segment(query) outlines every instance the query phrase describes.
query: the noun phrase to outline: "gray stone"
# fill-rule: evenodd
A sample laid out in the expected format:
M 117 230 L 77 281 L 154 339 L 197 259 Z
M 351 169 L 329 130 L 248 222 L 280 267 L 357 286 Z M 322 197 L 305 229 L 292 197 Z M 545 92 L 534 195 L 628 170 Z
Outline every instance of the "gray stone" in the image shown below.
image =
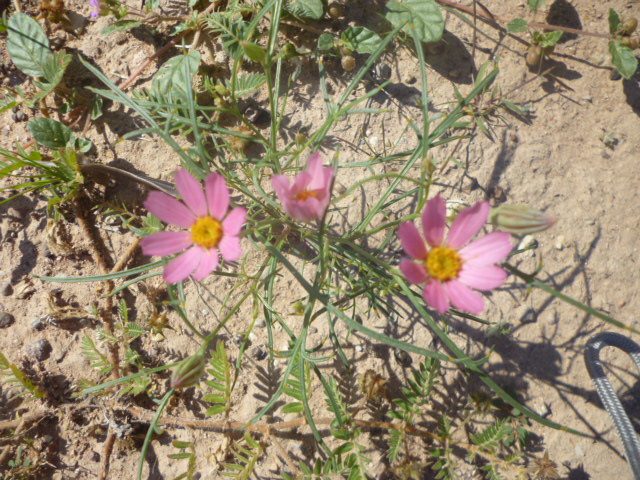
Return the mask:
M 41 318 L 34 318 L 31 323 L 32 330 L 33 329 L 38 331 L 41 330 L 46 326 Z
M 10 282 L 5 282 L 0 285 L 0 293 L 4 296 L 8 296 L 12 295 L 13 291 L 13 288 Z
M 11 313 L 5 312 L 1 312 L 0 315 L 0 328 L 5 328 L 10 326 L 11 325 L 15 322 L 15 318 Z
M 43 361 L 47 359 L 51 355 L 52 348 L 49 342 L 45 339 L 41 339 L 26 346 L 25 351 L 29 359 L 34 359 L 38 361 Z

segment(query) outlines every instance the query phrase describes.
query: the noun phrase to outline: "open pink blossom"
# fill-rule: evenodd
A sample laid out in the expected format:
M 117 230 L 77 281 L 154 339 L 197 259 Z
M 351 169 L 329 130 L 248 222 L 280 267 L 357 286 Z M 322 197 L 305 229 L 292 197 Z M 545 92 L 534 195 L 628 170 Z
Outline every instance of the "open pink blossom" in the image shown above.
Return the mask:
M 147 209 L 165 223 L 172 224 L 189 230 L 185 231 L 166 231 L 152 234 L 142 239 L 141 245 L 144 255 L 153 255 L 168 256 L 183 252 L 166 265 L 163 275 L 166 283 L 175 283 L 184 280 L 190 275 L 196 280 L 201 280 L 211 273 L 219 264 L 219 251 L 226 262 L 234 261 L 239 259 L 242 253 L 239 234 L 245 221 L 246 213 L 245 209 L 238 207 L 227 213 L 229 206 L 229 191 L 223 177 L 216 173 L 209 175 L 205 181 L 205 188 L 185 169 L 180 169 L 175 173 L 176 187 L 184 202 L 180 202 L 168 194 L 155 191 L 151 192 L 144 204 Z
M 330 201 L 330 191 L 334 170 L 330 167 L 323 167 L 320 154 L 316 152 L 310 156 L 306 170 L 296 175 L 293 186 L 285 175 L 273 175 L 272 180 L 272 185 L 284 209 L 290 216 L 306 222 L 322 218 L 325 213 Z
M 445 225 L 446 209 L 445 200 L 439 195 L 428 201 L 422 216 L 422 223 L 426 244 L 414 223 L 408 222 L 399 225 L 398 234 L 406 253 L 419 262 L 404 258 L 400 264 L 400 269 L 408 280 L 416 284 L 425 284 L 423 295 L 426 302 L 441 313 L 447 312 L 451 305 L 474 314 L 480 313 L 484 308 L 484 301 L 482 296 L 474 290 L 489 291 L 503 284 L 507 275 L 506 271 L 495 264 L 504 261 L 512 249 L 509 233 L 502 232 L 490 233 L 466 245 L 481 229 L 487 221 L 490 208 L 488 202 L 480 202 L 460 212 L 452 226 L 445 241 Z

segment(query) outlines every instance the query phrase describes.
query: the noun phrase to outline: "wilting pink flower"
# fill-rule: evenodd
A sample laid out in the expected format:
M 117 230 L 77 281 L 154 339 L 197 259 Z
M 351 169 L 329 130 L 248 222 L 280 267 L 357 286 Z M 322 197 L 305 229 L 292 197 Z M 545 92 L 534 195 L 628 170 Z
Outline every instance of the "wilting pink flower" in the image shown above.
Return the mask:
M 416 284 L 426 283 L 423 292 L 423 296 L 426 302 L 441 313 L 447 312 L 451 305 L 474 314 L 480 313 L 484 308 L 484 299 L 475 290 L 488 291 L 496 288 L 504 283 L 507 275 L 506 271 L 495 264 L 504 261 L 512 249 L 509 233 L 500 232 L 490 233 L 466 245 L 481 229 L 487 221 L 490 208 L 488 202 L 480 202 L 460 212 L 452 226 L 445 242 L 445 227 L 446 207 L 444 199 L 439 195 L 428 201 L 421 217 L 426 244 L 414 223 L 407 222 L 400 225 L 398 233 L 405 252 L 419 262 L 404 258 L 400 264 L 400 269 L 409 281 Z
M 204 190 L 196 179 L 184 168 L 175 173 L 176 186 L 184 204 L 167 194 L 155 191 L 151 192 L 144 204 L 147 209 L 165 223 L 171 224 L 190 230 L 181 232 L 166 231 L 153 234 L 142 239 L 141 245 L 144 255 L 168 256 L 184 251 L 166 265 L 163 276 L 167 283 L 174 283 L 184 280 L 190 275 L 196 280 L 202 280 L 216 268 L 219 262 L 218 250 L 226 262 L 240 259 L 241 253 L 239 234 L 245 221 L 246 213 L 245 209 L 238 207 L 227 213 L 229 206 L 229 192 L 224 178 L 215 172 L 207 177 Z
M 100 0 L 90 0 L 91 12 L 91 17 L 96 19 L 99 15 L 101 9 Z
M 314 153 L 309 157 L 307 169 L 296 176 L 292 185 L 287 177 L 283 175 L 273 175 L 272 180 L 272 185 L 284 209 L 290 216 L 306 222 L 322 218 L 330 202 L 330 191 L 334 170 L 330 167 L 323 167 L 320 153 Z

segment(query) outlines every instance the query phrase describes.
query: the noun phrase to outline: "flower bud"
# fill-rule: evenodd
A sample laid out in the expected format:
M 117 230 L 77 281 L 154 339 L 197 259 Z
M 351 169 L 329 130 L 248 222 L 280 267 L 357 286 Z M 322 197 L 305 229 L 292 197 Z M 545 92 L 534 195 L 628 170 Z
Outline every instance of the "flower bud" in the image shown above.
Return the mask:
M 490 217 L 490 222 L 495 225 L 498 229 L 506 232 L 521 235 L 525 235 L 543 231 L 549 228 L 555 224 L 556 220 L 543 212 L 523 205 L 502 205 L 491 210 Z
M 183 360 L 175 369 L 171 378 L 171 387 L 174 389 L 179 389 L 186 388 L 198 384 L 205 371 L 206 360 L 204 352 L 198 351 L 196 354 Z

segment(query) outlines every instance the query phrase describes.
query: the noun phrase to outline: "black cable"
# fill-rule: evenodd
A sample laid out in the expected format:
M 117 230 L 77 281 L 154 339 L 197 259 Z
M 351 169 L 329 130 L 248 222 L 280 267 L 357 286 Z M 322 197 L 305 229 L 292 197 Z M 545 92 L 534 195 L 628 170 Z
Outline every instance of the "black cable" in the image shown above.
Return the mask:
M 589 373 L 593 380 L 602 403 L 612 418 L 614 425 L 623 444 L 627 461 L 631 469 L 634 480 L 640 480 L 640 441 L 627 414 L 607 377 L 599 357 L 601 349 L 608 346 L 616 347 L 624 351 L 631 356 L 640 371 L 640 346 L 626 337 L 617 333 L 605 332 L 595 336 L 588 342 L 585 354 L 585 362 Z

